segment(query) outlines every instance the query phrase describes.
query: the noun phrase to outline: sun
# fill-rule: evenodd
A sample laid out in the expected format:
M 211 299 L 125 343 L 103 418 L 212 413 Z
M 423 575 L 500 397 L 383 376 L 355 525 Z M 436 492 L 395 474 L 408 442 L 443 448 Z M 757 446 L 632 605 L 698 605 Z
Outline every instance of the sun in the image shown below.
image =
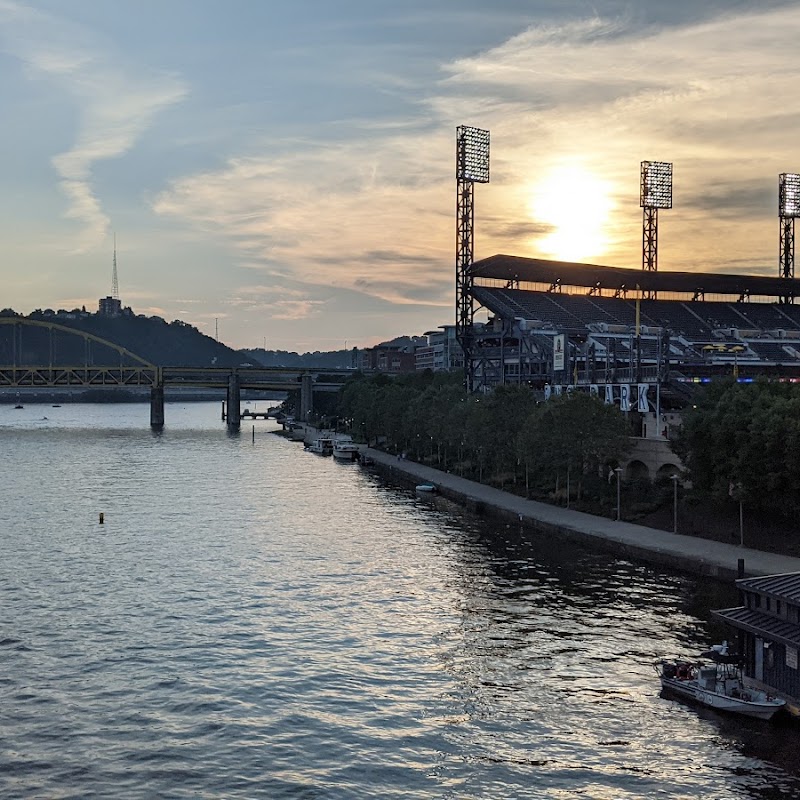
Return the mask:
M 531 188 L 530 215 L 536 222 L 549 228 L 536 243 L 538 249 L 557 259 L 567 261 L 579 261 L 603 256 L 609 248 L 608 221 L 614 204 L 611 198 L 610 185 L 584 166 L 577 164 L 556 166 Z

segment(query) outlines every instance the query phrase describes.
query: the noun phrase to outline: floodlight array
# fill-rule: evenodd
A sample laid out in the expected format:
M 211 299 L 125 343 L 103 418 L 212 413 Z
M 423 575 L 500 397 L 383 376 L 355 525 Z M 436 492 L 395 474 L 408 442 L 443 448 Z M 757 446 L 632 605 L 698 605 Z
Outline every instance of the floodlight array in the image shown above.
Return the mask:
M 673 164 L 668 162 L 642 161 L 641 169 L 640 208 L 660 208 L 667 209 L 672 208 L 672 184 Z
M 788 173 L 779 174 L 779 216 L 783 218 L 795 218 L 800 217 L 800 174 Z
M 467 126 L 460 126 L 456 128 L 457 136 L 457 154 L 456 177 L 458 181 L 467 181 L 477 183 L 489 183 L 489 175 L 490 131 Z

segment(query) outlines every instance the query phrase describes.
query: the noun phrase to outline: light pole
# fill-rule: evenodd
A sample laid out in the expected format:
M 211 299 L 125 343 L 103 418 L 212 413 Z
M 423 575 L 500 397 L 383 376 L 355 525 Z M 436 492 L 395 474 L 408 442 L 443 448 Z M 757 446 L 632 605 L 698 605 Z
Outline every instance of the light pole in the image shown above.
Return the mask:
M 566 508 L 569 509 L 570 505 L 570 468 L 568 464 L 567 468 L 566 487 Z
M 740 546 L 744 548 L 744 540 L 743 517 L 743 501 L 740 495 L 739 502 L 739 524 L 740 542 Z
M 616 520 L 620 522 L 621 516 L 621 504 L 620 479 L 620 475 L 622 471 L 622 467 L 617 467 L 614 471 L 616 474 L 616 491 L 617 495 L 616 514 Z
M 673 533 L 677 534 L 678 530 L 678 483 L 679 477 L 676 473 L 671 476 L 673 483 Z
M 729 496 L 738 501 L 739 507 L 739 544 L 742 548 L 744 545 L 743 505 L 743 496 L 742 485 L 740 481 L 735 483 L 732 480 L 729 485 Z

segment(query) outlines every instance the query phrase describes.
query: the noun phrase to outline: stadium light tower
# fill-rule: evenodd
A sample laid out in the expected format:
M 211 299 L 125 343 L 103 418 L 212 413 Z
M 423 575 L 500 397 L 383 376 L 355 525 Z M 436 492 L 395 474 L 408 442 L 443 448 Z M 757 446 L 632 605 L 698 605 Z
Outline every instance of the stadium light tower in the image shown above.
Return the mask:
M 488 130 L 459 125 L 456 129 L 456 169 L 457 189 L 456 252 L 456 337 L 464 354 L 464 380 L 466 391 L 470 393 L 474 390 L 474 367 L 472 359 L 474 310 L 472 265 L 474 258 L 474 183 L 489 183 L 489 166 L 490 134 Z
M 668 162 L 645 161 L 641 163 L 640 205 L 643 209 L 643 232 L 642 269 L 649 271 L 657 271 L 658 261 L 658 209 L 672 209 L 672 184 L 673 164 Z M 655 299 L 657 293 L 653 290 L 645 290 L 644 295 L 645 299 Z
M 795 220 L 800 214 L 800 174 L 788 173 L 781 173 L 779 177 L 779 207 L 780 229 L 780 255 L 779 276 L 786 278 L 795 278 L 794 264 L 795 248 L 794 236 Z

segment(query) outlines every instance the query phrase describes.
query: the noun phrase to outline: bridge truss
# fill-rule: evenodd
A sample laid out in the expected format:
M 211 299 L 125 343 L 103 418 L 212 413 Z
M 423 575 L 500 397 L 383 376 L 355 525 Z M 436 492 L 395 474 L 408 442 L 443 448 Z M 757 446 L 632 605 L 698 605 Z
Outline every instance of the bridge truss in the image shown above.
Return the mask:
M 104 367 L 70 366 L 62 367 L 40 366 L 0 366 L 0 388 L 79 388 L 102 387 L 152 387 L 161 383 L 161 367 Z

